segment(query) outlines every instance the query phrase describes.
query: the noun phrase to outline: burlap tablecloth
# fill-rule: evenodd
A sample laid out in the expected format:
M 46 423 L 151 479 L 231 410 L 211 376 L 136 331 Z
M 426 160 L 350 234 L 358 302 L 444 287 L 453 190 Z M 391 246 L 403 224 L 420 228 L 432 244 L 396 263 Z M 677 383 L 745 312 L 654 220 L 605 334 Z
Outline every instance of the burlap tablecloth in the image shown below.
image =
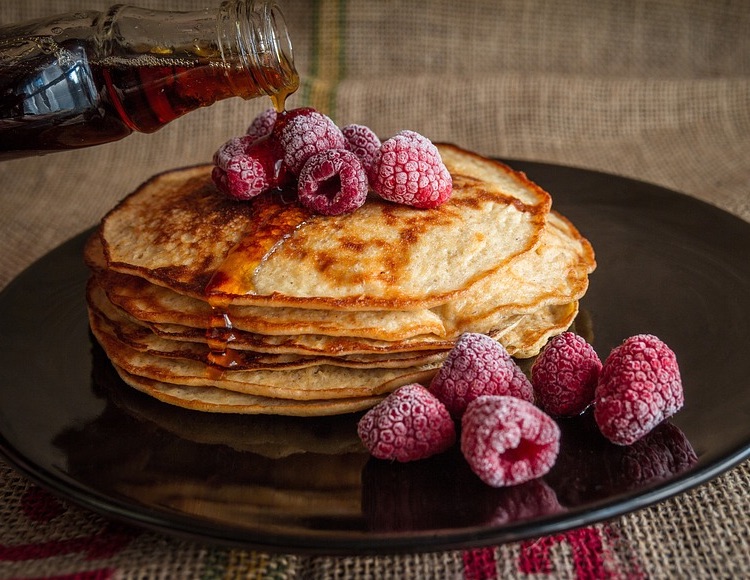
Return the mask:
M 645 0 L 588 2 L 584 0 L 440 0 L 435 2 L 376 0 L 283 1 L 303 84 L 289 106 L 313 105 L 342 123 L 364 123 L 386 136 L 406 127 L 493 156 L 551 162 L 600 170 L 655 183 L 700 198 L 750 221 L 750 4 L 743 0 Z M 750 519 L 746 494 L 750 486 L 750 465 L 746 462 L 707 484 L 666 502 L 611 521 L 550 537 L 470 551 L 372 557 L 331 557 L 269 554 L 205 545 L 120 526 L 48 494 L 0 462 L 0 577 L 123 578 L 298 578 L 469 578 L 526 577 L 582 578 L 627 577 L 736 578 L 750 576 Z M 249 120 L 269 102 L 230 100 L 189 115 L 153 135 L 135 135 L 111 145 L 0 164 L 0 288 L 42 254 L 94 223 L 122 196 L 153 173 L 179 165 L 207 161 L 219 143 L 244 130 Z M 0 22 L 9 23 L 50 14 L 109 5 L 100 0 L 6 0 L 0 4 Z M 206 4 L 200 0 L 142 1 L 137 4 L 150 8 L 195 9 Z

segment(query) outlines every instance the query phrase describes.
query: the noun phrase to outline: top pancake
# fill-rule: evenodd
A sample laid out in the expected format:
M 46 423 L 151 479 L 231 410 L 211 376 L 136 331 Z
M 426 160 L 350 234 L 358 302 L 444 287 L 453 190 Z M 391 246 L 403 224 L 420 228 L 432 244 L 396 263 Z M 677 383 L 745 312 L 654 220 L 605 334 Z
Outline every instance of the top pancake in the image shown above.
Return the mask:
M 210 165 L 171 171 L 152 178 L 122 202 L 104 218 L 100 233 L 106 260 L 111 270 L 140 276 L 152 282 L 217 305 L 292 306 L 302 308 L 364 310 L 395 310 L 429 308 L 445 303 L 534 246 L 543 231 L 551 203 L 549 195 L 522 175 L 503 165 L 450 145 L 437 145 L 454 182 L 451 200 L 436 209 L 420 210 L 372 198 L 354 213 L 331 217 L 314 215 L 281 194 L 266 193 L 249 202 L 234 202 L 219 193 L 210 179 Z

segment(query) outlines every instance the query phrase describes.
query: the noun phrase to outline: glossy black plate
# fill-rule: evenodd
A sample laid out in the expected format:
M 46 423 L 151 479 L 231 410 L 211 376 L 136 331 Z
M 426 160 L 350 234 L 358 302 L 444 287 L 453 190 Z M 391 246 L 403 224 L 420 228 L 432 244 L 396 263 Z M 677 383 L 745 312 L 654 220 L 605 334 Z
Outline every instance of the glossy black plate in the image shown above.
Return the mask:
M 628 335 L 647 332 L 658 335 L 676 350 L 684 381 L 686 404 L 681 412 L 637 445 L 623 449 L 607 443 L 597 432 L 589 415 L 561 422 L 563 437 L 559 462 L 544 479 L 497 491 L 478 482 L 456 452 L 404 466 L 369 459 L 359 448 L 353 431 L 357 416 L 310 420 L 206 415 L 163 405 L 124 386 L 89 336 L 84 301 L 85 268 L 81 259 L 84 232 L 29 267 L 0 294 L 0 451 L 10 463 L 43 486 L 97 512 L 153 529 L 203 540 L 273 550 L 337 553 L 420 551 L 494 544 L 560 531 L 613 517 L 668 498 L 714 477 L 750 456 L 750 357 L 746 355 L 750 326 L 750 224 L 704 203 L 652 185 L 595 172 L 527 162 L 511 162 L 552 193 L 555 208 L 567 215 L 594 244 L 598 263 L 577 324 L 602 356 Z

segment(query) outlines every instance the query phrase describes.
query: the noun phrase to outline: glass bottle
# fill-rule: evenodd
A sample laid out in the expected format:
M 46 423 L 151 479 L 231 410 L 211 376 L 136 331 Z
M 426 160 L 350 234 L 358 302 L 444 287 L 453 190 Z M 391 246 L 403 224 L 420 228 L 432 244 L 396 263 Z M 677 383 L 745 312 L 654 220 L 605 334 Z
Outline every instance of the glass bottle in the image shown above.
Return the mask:
M 269 95 L 278 111 L 283 110 L 285 98 L 296 90 L 300 82 L 294 66 L 291 44 L 281 10 L 270 0 L 225 0 L 218 8 L 187 12 L 148 10 L 126 5 L 115 5 L 105 12 L 79 12 L 0 27 L 0 160 L 89 146 L 118 140 L 134 132 L 152 133 L 185 113 L 232 96 L 248 99 Z

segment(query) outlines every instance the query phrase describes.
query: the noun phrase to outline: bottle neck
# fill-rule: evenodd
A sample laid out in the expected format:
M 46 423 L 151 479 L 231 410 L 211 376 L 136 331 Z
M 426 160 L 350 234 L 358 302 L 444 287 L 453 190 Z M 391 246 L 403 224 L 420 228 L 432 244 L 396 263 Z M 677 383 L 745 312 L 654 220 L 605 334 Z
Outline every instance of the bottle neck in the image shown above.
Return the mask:
M 261 90 L 273 100 L 276 109 L 280 112 L 284 109 L 284 101 L 299 87 L 299 77 L 294 66 L 292 46 L 283 16 L 277 5 L 271 2 L 254 0 L 227 0 L 220 6 L 217 21 L 217 35 L 223 62 L 230 68 L 239 66 L 247 75 L 245 79 L 240 75 L 228 75 L 228 81 L 237 95 L 244 96 L 248 86 Z
M 99 26 L 97 50 L 104 68 L 110 98 L 124 120 L 134 131 L 151 132 L 187 112 L 229 97 L 254 98 L 268 95 L 278 110 L 283 110 L 286 97 L 298 88 L 299 79 L 293 63 L 292 49 L 283 16 L 273 0 L 226 0 L 217 8 L 186 12 L 157 11 L 122 5 L 115 6 L 102 16 Z M 137 71 L 137 77 L 121 73 L 125 70 Z
M 0 159 L 101 144 L 123 138 L 133 131 L 153 132 L 186 113 L 229 97 L 255 98 L 267 95 L 281 111 L 287 96 L 295 91 L 300 83 L 293 62 L 291 45 L 283 17 L 273 0 L 225 0 L 218 9 L 187 12 L 150 10 L 123 5 L 114 6 L 107 11 L 66 14 L 0 28 L 0 93 L 6 96 L 0 104 Z

